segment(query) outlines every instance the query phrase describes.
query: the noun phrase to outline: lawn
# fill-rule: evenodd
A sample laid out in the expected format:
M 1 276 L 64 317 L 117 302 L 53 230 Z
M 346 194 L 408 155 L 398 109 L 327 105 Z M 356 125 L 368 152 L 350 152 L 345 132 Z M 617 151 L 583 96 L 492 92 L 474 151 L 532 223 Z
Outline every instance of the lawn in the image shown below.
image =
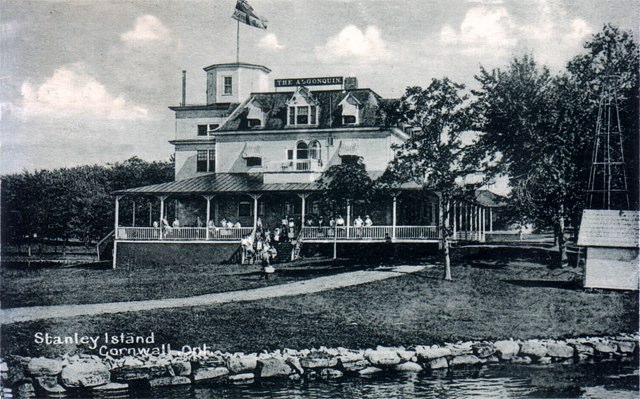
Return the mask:
M 315 260 L 312 267 L 300 268 L 300 261 L 276 266 L 280 271 L 276 278 L 265 281 L 261 278 L 260 265 L 190 265 L 175 267 L 125 267 L 113 269 L 108 265 L 99 267 L 83 266 L 84 267 L 14 268 L 1 267 L 0 272 L 0 302 L 2 308 L 8 308 L 28 306 L 72 304 L 84 304 L 182 297 L 255 288 L 301 280 L 346 271 L 347 263 L 333 264 L 327 261 Z
M 33 334 L 37 331 L 60 335 L 77 333 L 84 335 L 131 333 L 143 335 L 154 331 L 157 343 L 170 343 L 175 350 L 184 345 L 203 345 L 225 351 L 257 351 L 265 349 L 318 347 L 322 345 L 361 348 L 379 345 L 412 345 L 471 339 L 532 338 L 536 337 L 555 338 L 637 331 L 638 322 L 638 293 L 581 289 L 575 280 L 579 275 L 576 269 L 550 269 L 541 261 L 520 256 L 500 254 L 500 260 L 471 256 L 453 263 L 453 282 L 442 281 L 440 267 L 426 269 L 422 272 L 378 282 L 315 294 L 225 305 L 151 311 L 21 323 L 4 326 L 2 333 L 2 352 L 29 355 L 53 355 L 76 351 L 74 346 L 41 346 L 33 343 Z

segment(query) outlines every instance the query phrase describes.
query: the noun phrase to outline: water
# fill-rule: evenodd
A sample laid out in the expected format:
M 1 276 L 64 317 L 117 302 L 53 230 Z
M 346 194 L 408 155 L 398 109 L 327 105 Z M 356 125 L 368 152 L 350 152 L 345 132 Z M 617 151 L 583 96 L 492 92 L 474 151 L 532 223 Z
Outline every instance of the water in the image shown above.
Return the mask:
M 427 398 L 447 399 L 468 398 L 490 399 L 523 398 L 567 398 L 636 399 L 640 396 L 638 366 L 634 361 L 622 362 L 606 362 L 595 364 L 561 365 L 502 365 L 486 366 L 480 369 L 437 373 L 404 374 L 385 375 L 368 378 L 345 378 L 328 382 L 320 381 L 303 382 L 271 381 L 242 386 L 216 384 L 163 388 L 132 392 L 129 397 L 166 399 L 261 398 L 295 399 L 300 398 L 371 398 L 375 399 L 402 398 L 418 399 Z

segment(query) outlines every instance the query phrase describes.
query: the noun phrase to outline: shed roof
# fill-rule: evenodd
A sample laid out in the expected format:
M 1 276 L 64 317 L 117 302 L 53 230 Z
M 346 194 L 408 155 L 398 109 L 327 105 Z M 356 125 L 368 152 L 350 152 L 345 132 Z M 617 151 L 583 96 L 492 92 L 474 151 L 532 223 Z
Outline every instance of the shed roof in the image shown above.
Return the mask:
M 608 210 L 584 210 L 583 212 L 578 241 L 578 245 L 583 246 L 611 247 L 634 248 L 638 248 L 639 243 L 640 223 L 640 212 L 636 211 Z

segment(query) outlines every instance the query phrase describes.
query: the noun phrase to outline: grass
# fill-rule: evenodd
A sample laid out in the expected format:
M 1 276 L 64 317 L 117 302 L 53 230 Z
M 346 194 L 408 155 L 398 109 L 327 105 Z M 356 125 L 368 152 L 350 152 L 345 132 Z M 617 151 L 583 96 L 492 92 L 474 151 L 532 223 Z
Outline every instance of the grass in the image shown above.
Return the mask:
M 260 265 L 190 265 L 175 267 L 136 267 L 111 269 L 110 264 L 96 268 L 88 266 L 59 268 L 13 268 L 1 267 L 0 272 L 0 302 L 2 308 L 72 304 L 84 304 L 184 297 L 220 292 L 249 289 L 307 279 L 323 275 L 344 272 L 347 266 L 343 264 L 333 265 L 329 262 L 316 262 L 313 268 L 295 268 L 301 264 L 295 262 L 276 266 L 280 270 L 277 277 L 267 281 L 261 280 Z
M 427 269 L 422 272 L 373 283 L 314 294 L 216 306 L 148 311 L 137 313 L 79 317 L 71 319 L 47 320 L 7 325 L 2 330 L 2 349 L 4 354 L 10 353 L 26 355 L 53 355 L 75 352 L 76 346 L 44 346 L 33 343 L 33 334 L 37 331 L 60 335 L 78 334 L 130 333 L 145 335 L 154 331 L 157 343 L 170 343 L 173 349 L 180 349 L 182 345 L 203 345 L 225 351 L 259 351 L 264 349 L 317 347 L 322 345 L 362 348 L 378 345 L 411 345 L 474 339 L 531 338 L 538 337 L 553 338 L 606 334 L 637 331 L 638 322 L 638 298 L 636 293 L 582 289 L 576 281 L 580 274 L 574 269 L 549 269 L 542 261 L 516 257 L 505 259 L 502 255 L 500 260 L 472 257 L 455 261 L 453 268 L 454 282 L 442 281 L 440 267 Z

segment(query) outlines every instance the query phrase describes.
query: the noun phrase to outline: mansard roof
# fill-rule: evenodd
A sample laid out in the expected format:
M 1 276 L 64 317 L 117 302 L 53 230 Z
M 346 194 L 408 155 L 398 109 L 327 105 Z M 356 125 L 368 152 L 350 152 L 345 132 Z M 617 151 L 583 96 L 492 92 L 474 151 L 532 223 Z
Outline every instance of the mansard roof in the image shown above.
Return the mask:
M 358 127 L 374 127 L 380 125 L 376 113 L 382 98 L 372 90 L 364 88 L 351 90 L 324 90 L 316 91 L 308 90 L 308 95 L 319 103 L 320 110 L 317 128 L 342 127 L 341 109 L 339 105 L 346 97 L 350 95 L 359 101 L 362 112 Z M 260 128 L 271 130 L 287 128 L 287 102 L 294 96 L 294 91 L 282 92 L 252 93 L 250 98 L 238 107 L 226 122 L 220 127 L 219 131 L 253 130 L 257 129 L 248 127 L 247 117 L 249 104 L 257 104 L 265 114 L 264 123 Z

